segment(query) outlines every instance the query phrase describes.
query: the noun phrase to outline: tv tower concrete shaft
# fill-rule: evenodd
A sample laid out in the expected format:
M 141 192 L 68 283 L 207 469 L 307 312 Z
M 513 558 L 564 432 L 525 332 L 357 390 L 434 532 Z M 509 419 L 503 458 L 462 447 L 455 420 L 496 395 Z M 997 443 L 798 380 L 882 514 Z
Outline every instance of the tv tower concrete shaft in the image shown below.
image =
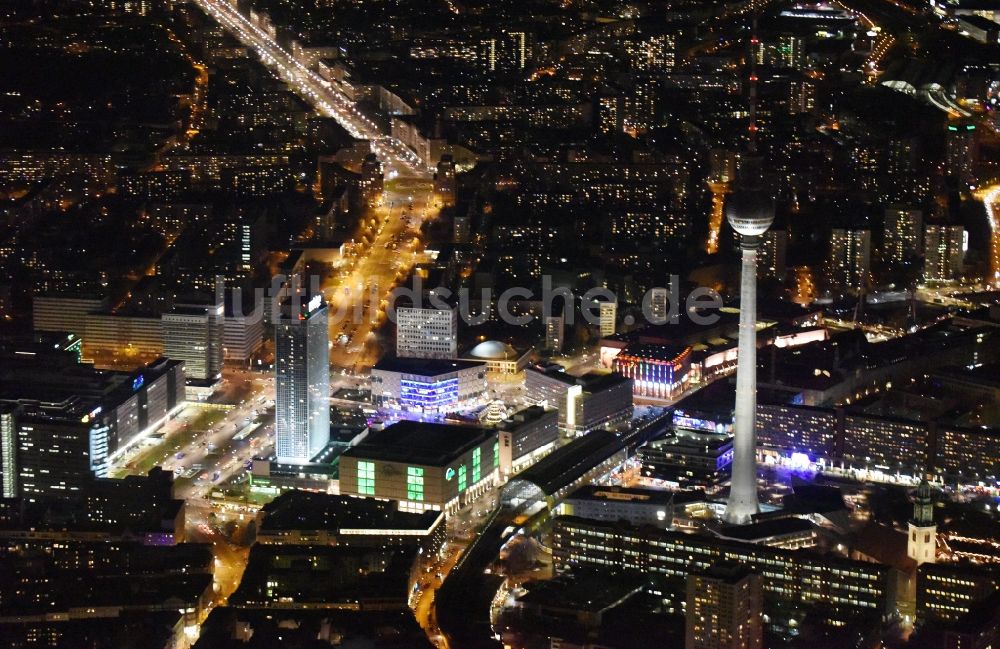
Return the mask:
M 743 236 L 741 244 L 742 255 L 737 380 L 734 425 L 734 451 L 731 478 L 731 488 L 724 519 L 730 524 L 747 524 L 759 510 L 756 475 L 756 390 L 757 386 L 756 339 L 756 319 L 757 251 L 760 239 L 757 235 Z

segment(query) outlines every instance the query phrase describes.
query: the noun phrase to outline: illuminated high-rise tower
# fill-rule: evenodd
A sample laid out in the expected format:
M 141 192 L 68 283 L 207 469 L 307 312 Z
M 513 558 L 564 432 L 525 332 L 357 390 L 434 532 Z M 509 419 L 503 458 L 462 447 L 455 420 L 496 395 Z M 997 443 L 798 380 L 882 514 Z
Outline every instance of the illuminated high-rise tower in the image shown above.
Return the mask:
M 294 290 L 287 301 L 281 305 L 280 318 L 275 324 L 276 416 L 276 455 L 280 463 L 306 464 L 329 443 L 330 402 L 329 397 L 329 353 L 328 312 L 322 294 L 310 295 Z
M 757 153 L 757 77 L 754 50 L 759 44 L 757 37 L 757 19 L 755 14 L 752 22 L 750 48 L 748 154 L 743 156 L 738 167 L 734 193 L 726 201 L 726 214 L 728 222 L 741 237 L 741 275 L 737 381 L 734 421 L 734 446 L 730 493 L 724 517 L 729 524 L 747 524 L 759 510 L 756 476 L 756 313 L 756 295 L 758 252 L 763 235 L 773 223 L 775 215 L 774 199 L 762 188 L 763 167 Z
M 733 524 L 743 524 L 749 522 L 752 515 L 759 511 L 756 478 L 756 308 L 757 256 L 761 238 L 775 218 L 773 200 L 757 185 L 761 170 L 749 158 L 742 167 L 737 189 L 727 202 L 726 209 L 728 222 L 741 237 L 741 251 L 742 255 L 737 380 L 734 426 L 734 451 L 730 494 L 725 514 L 726 521 Z

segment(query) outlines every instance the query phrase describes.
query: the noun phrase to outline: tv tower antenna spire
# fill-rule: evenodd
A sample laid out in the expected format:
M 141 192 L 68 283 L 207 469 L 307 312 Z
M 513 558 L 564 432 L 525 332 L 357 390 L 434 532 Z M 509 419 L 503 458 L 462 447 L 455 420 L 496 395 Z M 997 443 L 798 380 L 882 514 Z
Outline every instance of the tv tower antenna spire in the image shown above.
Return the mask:
M 748 147 L 749 154 L 753 156 L 757 154 L 757 99 L 758 87 L 757 64 L 757 53 L 760 48 L 758 33 L 758 14 L 755 7 L 752 17 L 749 56 L 749 104 Z

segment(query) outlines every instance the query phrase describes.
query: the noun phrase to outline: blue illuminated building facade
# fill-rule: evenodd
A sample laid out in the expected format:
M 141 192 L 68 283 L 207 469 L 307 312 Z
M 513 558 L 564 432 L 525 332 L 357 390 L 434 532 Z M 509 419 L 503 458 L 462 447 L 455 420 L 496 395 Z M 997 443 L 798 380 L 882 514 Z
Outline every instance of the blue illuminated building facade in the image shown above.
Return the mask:
M 482 363 L 458 360 L 397 358 L 381 360 L 371 371 L 372 399 L 375 405 L 382 409 L 419 413 L 444 413 L 473 407 L 482 403 L 487 391 L 486 366 Z
M 458 389 L 459 379 L 455 377 L 439 381 L 434 377 L 411 376 L 400 380 L 401 385 L 399 403 L 403 408 L 424 411 L 437 411 L 444 407 L 452 406 L 458 402 Z

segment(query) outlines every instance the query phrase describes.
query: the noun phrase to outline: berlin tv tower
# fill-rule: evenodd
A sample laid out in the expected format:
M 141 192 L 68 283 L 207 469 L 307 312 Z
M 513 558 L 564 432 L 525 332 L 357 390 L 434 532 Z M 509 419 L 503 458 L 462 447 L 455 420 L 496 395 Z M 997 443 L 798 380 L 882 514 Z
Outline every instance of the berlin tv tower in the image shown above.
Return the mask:
M 741 237 L 741 279 L 737 379 L 734 425 L 734 450 L 731 478 L 731 489 L 724 516 L 725 521 L 731 524 L 747 524 L 759 510 L 756 476 L 756 390 L 757 386 L 756 339 L 756 319 L 757 253 L 762 236 L 773 223 L 775 209 L 772 197 L 763 190 L 761 181 L 762 167 L 756 153 L 756 99 L 757 83 L 755 59 L 757 41 L 755 17 L 751 40 L 749 152 L 742 161 L 737 177 L 735 190 L 726 203 L 726 214 L 728 222 Z

